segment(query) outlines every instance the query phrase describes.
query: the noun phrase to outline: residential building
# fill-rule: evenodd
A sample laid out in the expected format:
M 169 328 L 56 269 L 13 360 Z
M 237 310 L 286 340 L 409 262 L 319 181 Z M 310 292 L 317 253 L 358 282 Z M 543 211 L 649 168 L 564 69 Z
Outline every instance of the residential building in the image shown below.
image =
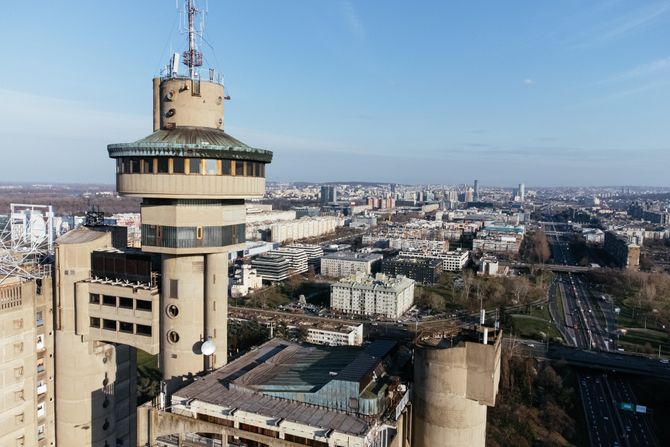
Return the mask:
M 252 259 L 251 263 L 252 267 L 256 270 L 258 275 L 265 281 L 270 282 L 275 282 L 282 281 L 291 276 L 290 270 L 291 266 L 290 260 L 286 257 L 271 252 Z
M 452 251 L 436 250 L 401 250 L 399 255 L 400 257 L 436 259 L 442 261 L 442 271 L 461 271 L 467 264 L 469 260 L 470 252 L 466 250 L 457 249 Z
M 320 202 L 323 206 L 324 205 L 337 202 L 337 191 L 335 185 L 321 185 Z
M 236 268 L 234 276 L 234 281 L 231 286 L 231 296 L 234 298 L 246 296 L 250 290 L 258 289 L 262 287 L 262 278 L 258 273 L 256 269 L 252 268 L 252 266 L 248 264 L 244 264 L 237 268 Z
M 0 284 L 0 379 L 0 446 L 32 446 L 43 447 L 54 445 L 56 437 L 55 422 L 54 342 L 53 325 L 52 275 L 49 269 L 44 269 L 39 278 L 25 279 L 15 276 L 5 277 Z
M 628 237 L 624 234 L 619 234 L 613 231 L 606 231 L 604 239 L 604 249 L 614 260 L 618 266 L 630 270 L 639 270 L 640 249 L 640 245 L 635 244 L 630 242 Z
M 360 346 L 363 342 L 363 323 L 355 326 L 351 325 L 323 325 L 316 327 L 307 327 L 307 333 L 306 342 L 314 344 L 330 346 Z
M 402 276 L 391 278 L 381 274 L 374 276 L 367 276 L 359 273 L 331 285 L 330 307 L 341 312 L 360 315 L 375 316 L 380 316 L 391 319 L 397 319 L 412 306 L 414 299 L 414 281 Z
M 339 278 L 346 277 L 358 272 L 369 274 L 375 273 L 380 266 L 383 255 L 375 253 L 334 252 L 321 258 L 321 275 L 330 277 Z
M 291 276 L 304 273 L 308 271 L 308 256 L 307 251 L 301 248 L 294 248 L 283 247 L 269 253 L 275 255 L 285 258 L 289 261 L 289 272 Z
M 382 271 L 385 275 L 394 277 L 402 275 L 407 277 L 418 283 L 427 284 L 432 284 L 438 282 L 439 278 L 443 271 L 443 260 L 432 258 L 406 257 L 397 257 L 395 258 L 384 259 L 382 266 Z

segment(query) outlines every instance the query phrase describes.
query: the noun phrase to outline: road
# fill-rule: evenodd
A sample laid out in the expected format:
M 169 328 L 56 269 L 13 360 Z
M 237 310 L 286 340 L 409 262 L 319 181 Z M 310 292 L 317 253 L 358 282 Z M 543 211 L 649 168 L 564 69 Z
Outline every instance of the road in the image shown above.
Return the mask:
M 616 373 L 606 373 L 593 370 L 585 370 L 578 373 L 579 387 L 591 446 L 657 446 L 658 442 L 648 416 L 623 409 L 621 403 L 630 403 L 634 406 L 638 403 L 631 387 L 627 380 Z M 600 297 L 594 299 L 587 280 L 581 273 L 557 273 L 556 288 L 562 292 L 551 296 L 555 301 L 559 295 L 562 302 L 564 326 L 561 331 L 568 345 L 585 350 L 596 350 L 604 353 L 615 351 L 616 320 L 611 309 L 611 303 L 604 302 Z M 558 228 L 556 223 L 548 223 L 543 225 L 548 235 L 555 264 L 575 265 L 563 228 Z M 559 308 L 558 303 L 553 303 L 553 309 Z

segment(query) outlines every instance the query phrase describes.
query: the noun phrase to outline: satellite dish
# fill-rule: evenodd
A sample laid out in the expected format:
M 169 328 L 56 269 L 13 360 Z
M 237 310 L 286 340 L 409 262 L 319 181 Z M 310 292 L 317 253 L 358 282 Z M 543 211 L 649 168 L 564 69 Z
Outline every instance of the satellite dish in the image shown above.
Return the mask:
M 209 340 L 202 343 L 201 348 L 201 353 L 208 356 L 213 354 L 216 350 L 216 346 L 215 345 L 212 341 Z

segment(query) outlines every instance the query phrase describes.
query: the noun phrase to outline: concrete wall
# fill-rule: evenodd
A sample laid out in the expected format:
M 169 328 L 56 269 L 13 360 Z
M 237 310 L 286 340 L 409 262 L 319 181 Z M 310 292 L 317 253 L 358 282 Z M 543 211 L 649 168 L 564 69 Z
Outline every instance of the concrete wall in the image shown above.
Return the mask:
M 442 348 L 425 345 L 416 346 L 414 367 L 415 377 L 413 443 L 414 447 L 428 447 L 440 445 L 450 446 L 485 446 L 487 405 L 494 405 L 498 386 L 500 370 L 500 337 L 495 345 L 486 345 L 467 342 L 463 345 L 450 348 Z
M 56 247 L 56 318 L 55 322 L 56 354 L 56 441 L 59 446 L 90 446 L 94 447 L 115 446 L 117 439 L 122 439 L 128 445 L 132 445 L 135 429 L 135 413 L 126 413 L 136 394 L 136 366 L 134 353 L 125 348 L 118 352 L 113 345 L 97 341 L 85 341 L 77 332 L 77 296 L 76 283 L 89 279 L 90 273 L 90 253 L 95 249 L 111 246 L 111 234 L 100 233 L 85 229 L 77 229 L 70 233 Z

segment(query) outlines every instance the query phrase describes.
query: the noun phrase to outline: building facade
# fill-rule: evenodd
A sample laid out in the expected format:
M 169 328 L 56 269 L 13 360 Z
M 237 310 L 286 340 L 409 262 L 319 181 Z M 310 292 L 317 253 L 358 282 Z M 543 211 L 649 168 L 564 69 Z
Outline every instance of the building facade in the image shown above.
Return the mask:
M 338 311 L 351 314 L 373 316 L 380 316 L 391 319 L 396 319 L 409 310 L 414 301 L 414 281 L 408 278 L 400 276 L 395 278 L 390 278 L 378 273 L 375 277 L 358 274 L 331 285 L 330 308 Z
M 345 252 L 337 252 L 329 254 L 321 258 L 321 274 L 328 277 L 339 278 L 346 277 L 358 273 L 371 274 L 375 273 L 377 268 L 380 266 L 383 255 L 374 253 L 356 253 L 343 251 Z
M 427 284 L 433 284 L 438 282 L 439 278 L 443 271 L 443 263 L 440 259 L 409 257 L 397 257 L 395 258 L 385 259 L 382 264 L 382 273 L 392 277 L 401 275 L 409 278 L 418 283 Z
M 56 437 L 54 392 L 55 386 L 53 321 L 52 278 L 50 270 L 44 270 L 43 275 L 36 279 L 25 279 L 17 277 L 6 278 L 0 285 L 0 382 L 0 446 L 35 446 L 39 447 L 54 446 Z
M 363 342 L 363 324 L 355 326 L 350 325 L 310 327 L 307 330 L 306 342 L 314 344 L 332 346 L 360 346 Z

